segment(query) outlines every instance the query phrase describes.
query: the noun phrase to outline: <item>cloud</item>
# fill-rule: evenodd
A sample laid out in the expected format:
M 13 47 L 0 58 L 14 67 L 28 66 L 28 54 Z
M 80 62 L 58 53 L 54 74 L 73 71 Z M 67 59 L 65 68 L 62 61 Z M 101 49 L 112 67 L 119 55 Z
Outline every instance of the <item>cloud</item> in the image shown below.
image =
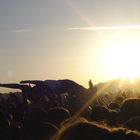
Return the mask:
M 124 26 L 102 26 L 88 27 L 70 27 L 66 29 L 69 30 L 86 30 L 97 31 L 101 31 L 116 30 L 129 30 L 140 29 L 140 25 L 126 25 Z
M 22 33 L 27 32 L 32 32 L 34 30 L 28 29 L 18 29 L 16 30 L 12 30 L 8 32 Z
M 3 30 L 0 30 L 0 33 L 22 33 L 31 32 L 35 30 L 29 29 L 25 29 L 19 28 L 17 29 L 13 29 L 5 30 L 7 29 Z

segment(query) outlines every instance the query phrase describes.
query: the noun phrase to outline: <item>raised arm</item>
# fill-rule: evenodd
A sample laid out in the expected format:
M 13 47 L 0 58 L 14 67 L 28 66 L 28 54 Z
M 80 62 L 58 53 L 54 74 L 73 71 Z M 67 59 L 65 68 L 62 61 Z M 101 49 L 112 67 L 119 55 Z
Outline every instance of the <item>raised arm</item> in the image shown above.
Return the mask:
M 39 85 L 43 84 L 43 81 L 39 80 L 24 80 L 19 83 L 27 83 L 32 84 Z
M 91 78 L 88 83 L 89 83 L 89 89 L 92 93 L 96 93 L 97 91 L 97 87 L 95 86 L 93 86 L 93 84 L 91 80 Z

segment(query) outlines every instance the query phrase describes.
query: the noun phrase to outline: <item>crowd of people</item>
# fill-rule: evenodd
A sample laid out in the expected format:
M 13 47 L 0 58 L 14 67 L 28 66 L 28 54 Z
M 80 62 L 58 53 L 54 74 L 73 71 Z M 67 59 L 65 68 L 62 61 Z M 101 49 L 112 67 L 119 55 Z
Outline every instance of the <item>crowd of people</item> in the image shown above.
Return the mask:
M 137 96 L 131 96 L 131 93 L 128 94 L 124 92 L 115 93 L 115 97 L 111 98 L 112 94 L 104 94 L 100 95 L 100 91 L 102 90 L 93 85 L 91 79 L 89 82 L 89 88 L 85 88 L 73 81 L 65 79 L 66 80 L 48 80 L 44 81 L 34 80 L 28 80 L 22 81 L 18 84 L 9 83 L 7 84 L 0 84 L 0 88 L 13 88 L 22 90 L 20 93 L 11 93 L 6 95 L 9 96 L 5 99 L 1 93 L 0 96 L 0 139 L 3 140 L 140 140 L 140 98 Z

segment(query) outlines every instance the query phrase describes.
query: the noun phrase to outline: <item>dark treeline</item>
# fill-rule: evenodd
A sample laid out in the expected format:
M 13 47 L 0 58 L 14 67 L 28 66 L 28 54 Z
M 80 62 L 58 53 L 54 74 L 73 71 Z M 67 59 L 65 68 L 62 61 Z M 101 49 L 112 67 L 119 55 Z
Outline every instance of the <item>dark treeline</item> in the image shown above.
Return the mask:
M 67 79 L 61 80 L 47 80 L 43 81 L 39 80 L 25 80 L 18 83 L 1 83 L 0 86 L 2 88 L 18 89 L 22 92 L 5 94 L 0 94 L 0 139 L 3 140 L 88 140 L 92 139 L 97 140 L 140 140 L 140 93 L 137 87 L 139 82 L 133 86 L 126 80 L 113 80 L 106 83 L 101 83 L 95 86 L 90 79 L 88 83 L 90 88 L 86 88 L 79 84 L 71 80 Z M 124 83 L 122 86 L 122 82 Z

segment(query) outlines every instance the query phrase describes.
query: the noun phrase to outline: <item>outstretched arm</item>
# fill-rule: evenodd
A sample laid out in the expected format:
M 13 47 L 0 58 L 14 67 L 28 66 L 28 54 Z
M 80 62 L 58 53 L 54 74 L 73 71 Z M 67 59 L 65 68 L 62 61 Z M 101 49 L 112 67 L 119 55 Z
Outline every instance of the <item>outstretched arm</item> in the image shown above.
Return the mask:
M 43 81 L 39 80 L 24 80 L 19 83 L 26 83 L 38 85 L 43 84 Z
M 19 84 L 14 84 L 10 83 L 8 84 L 0 84 L 0 87 L 10 88 L 17 89 L 22 89 L 22 86 Z

